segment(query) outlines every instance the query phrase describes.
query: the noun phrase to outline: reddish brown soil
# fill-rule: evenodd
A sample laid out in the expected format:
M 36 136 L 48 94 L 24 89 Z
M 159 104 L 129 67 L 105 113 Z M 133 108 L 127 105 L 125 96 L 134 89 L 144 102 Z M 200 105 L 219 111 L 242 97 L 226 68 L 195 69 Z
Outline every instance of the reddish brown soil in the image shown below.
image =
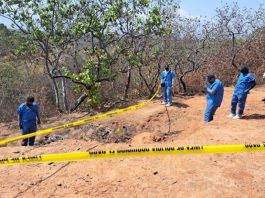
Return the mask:
M 265 197 L 265 167 L 264 152 L 252 152 L 251 153 L 166 156 L 120 159 L 100 160 L 64 163 L 54 163 L 8 166 L 0 166 L 0 197 L 130 197 L 257 197 Z M 225 117 L 229 112 L 232 89 L 226 87 L 224 103 L 217 112 L 213 122 L 206 125 L 202 122 L 206 99 L 202 96 L 188 97 L 176 97 L 174 106 L 168 108 L 171 122 L 171 130 L 168 132 L 168 118 L 165 107 L 157 100 L 140 109 L 115 116 L 84 126 L 59 132 L 65 139 L 36 147 L 19 147 L 17 142 L 10 147 L 0 148 L 0 157 L 17 156 L 22 154 L 29 155 L 55 153 L 75 151 L 86 151 L 90 149 L 111 149 L 143 146 L 196 145 L 259 143 L 265 141 L 264 121 L 265 117 L 265 104 L 260 101 L 265 95 L 265 87 L 259 87 L 252 91 L 248 99 L 245 114 L 245 119 L 239 120 L 230 120 Z M 15 123 L 0 124 L 1 131 L 0 135 L 1 139 L 18 134 Z M 74 114 L 50 119 L 48 124 L 42 126 L 43 128 L 68 122 L 73 120 L 83 114 Z M 103 129 L 107 127 L 109 132 L 90 140 L 99 128 Z M 110 143 L 115 141 L 124 143 Z

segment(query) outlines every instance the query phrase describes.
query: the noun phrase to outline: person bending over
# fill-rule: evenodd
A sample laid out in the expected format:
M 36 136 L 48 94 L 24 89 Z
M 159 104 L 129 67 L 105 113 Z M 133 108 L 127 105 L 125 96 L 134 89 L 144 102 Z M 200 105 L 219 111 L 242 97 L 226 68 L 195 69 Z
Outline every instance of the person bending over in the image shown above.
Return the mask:
M 218 108 L 220 107 L 223 99 L 224 92 L 224 88 L 223 84 L 220 80 L 216 79 L 216 77 L 214 73 L 209 73 L 207 76 L 207 83 L 204 87 L 206 95 L 207 104 L 205 113 L 204 118 L 205 123 L 211 122 L 213 119 L 213 117 Z

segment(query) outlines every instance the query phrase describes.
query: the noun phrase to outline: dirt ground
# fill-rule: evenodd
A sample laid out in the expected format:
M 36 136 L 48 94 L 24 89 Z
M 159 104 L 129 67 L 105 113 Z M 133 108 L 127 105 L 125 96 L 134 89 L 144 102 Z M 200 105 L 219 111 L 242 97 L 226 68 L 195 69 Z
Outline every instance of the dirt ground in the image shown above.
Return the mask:
M 0 197 L 125 197 L 254 197 L 265 197 L 265 165 L 264 152 L 250 152 L 250 153 L 164 156 L 154 157 L 99 160 L 74 162 L 5 166 L 0 166 Z M 259 87 L 254 89 L 249 96 L 244 119 L 240 120 L 230 120 L 225 117 L 229 114 L 230 102 L 232 94 L 232 88 L 226 88 L 224 101 L 222 106 L 217 112 L 213 122 L 209 124 L 203 124 L 203 115 L 205 107 L 205 96 L 184 97 L 176 96 L 174 105 L 168 109 L 168 114 L 165 107 L 161 105 L 158 99 L 140 109 L 115 116 L 80 127 L 60 131 L 58 136 L 51 136 L 48 142 L 44 142 L 45 138 L 38 138 L 39 145 L 35 147 L 19 147 L 17 142 L 9 147 L 0 147 L 0 157 L 56 153 L 65 152 L 123 148 L 143 146 L 173 146 L 231 144 L 254 143 L 261 143 L 265 141 L 264 125 L 265 113 L 265 104 L 260 101 L 265 95 L 265 87 Z M 74 120 L 85 115 L 81 114 L 67 115 L 48 119 L 42 127 L 45 128 Z M 0 124 L 0 138 L 4 139 L 19 134 L 15 122 L 6 124 Z M 170 132 L 168 115 L 171 123 Z

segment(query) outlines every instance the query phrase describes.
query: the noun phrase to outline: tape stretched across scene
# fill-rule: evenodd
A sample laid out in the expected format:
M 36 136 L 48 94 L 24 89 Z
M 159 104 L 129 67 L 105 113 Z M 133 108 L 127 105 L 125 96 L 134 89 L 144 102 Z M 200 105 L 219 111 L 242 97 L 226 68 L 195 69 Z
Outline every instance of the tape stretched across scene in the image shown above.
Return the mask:
M 28 157 L 23 156 L 15 158 L 4 158 L 0 159 L 0 165 L 30 164 L 35 163 L 55 162 L 72 161 L 77 161 L 97 159 L 121 158 L 134 157 L 140 157 L 160 155 L 179 154 L 179 155 L 184 154 L 204 154 L 225 153 L 242 152 L 261 151 L 265 151 L 265 143 L 261 144 L 250 144 L 228 145 L 224 145 L 202 146 L 195 146 L 175 147 L 171 147 L 135 148 L 126 149 L 110 150 L 83 152 L 67 153 L 55 154 L 39 155 Z
M 90 122 L 105 118 L 111 116 L 119 114 L 125 112 L 138 109 L 144 106 L 148 103 L 150 102 L 157 96 L 159 89 L 158 89 L 154 95 L 148 100 L 139 104 L 128 107 L 125 108 L 112 111 L 102 114 L 97 115 L 84 119 L 73 122 L 59 126 L 46 129 L 37 131 L 37 132 L 32 133 L 9 138 L 2 140 L 0 140 L 0 145 L 5 145 L 9 143 L 21 140 L 26 138 L 30 138 L 30 137 L 43 135 L 52 133 L 61 129 L 64 129 L 82 125 L 86 124 Z

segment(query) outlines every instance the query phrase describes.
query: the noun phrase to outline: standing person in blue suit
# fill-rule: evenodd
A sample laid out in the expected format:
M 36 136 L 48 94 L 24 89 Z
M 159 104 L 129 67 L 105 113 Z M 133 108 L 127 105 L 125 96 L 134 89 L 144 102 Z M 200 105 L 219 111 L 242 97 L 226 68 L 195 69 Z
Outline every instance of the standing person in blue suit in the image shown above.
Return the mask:
M 206 109 L 205 113 L 204 118 L 205 123 L 211 122 L 213 119 L 213 117 L 218 108 L 220 107 L 223 99 L 224 92 L 224 88 L 223 84 L 220 80 L 216 79 L 216 77 L 214 73 L 209 73 L 207 76 L 207 83 L 204 87 L 206 95 L 207 103 Z
M 19 119 L 19 126 L 22 132 L 22 135 L 24 135 L 36 132 L 37 130 L 37 124 L 39 124 L 41 123 L 39 113 L 39 107 L 34 101 L 34 97 L 32 96 L 28 96 L 25 103 L 23 103 L 18 107 L 17 112 Z M 26 145 L 33 146 L 35 142 L 35 136 L 33 137 L 27 138 L 22 140 L 22 146 L 28 146 Z
M 166 66 L 164 71 L 161 74 L 161 84 L 163 96 L 163 100 L 162 104 L 167 106 L 167 107 L 172 105 L 172 87 L 174 83 L 175 74 L 174 71 L 170 70 L 169 66 Z
M 240 71 L 240 73 L 234 91 L 231 103 L 231 114 L 227 117 L 230 118 L 237 119 L 241 119 L 244 112 L 244 110 L 248 94 L 249 94 L 251 89 L 255 87 L 256 83 L 256 81 L 255 76 L 251 73 L 249 71 L 249 67 L 247 66 L 243 66 Z M 237 108 L 238 106 L 238 110 L 236 113 Z

